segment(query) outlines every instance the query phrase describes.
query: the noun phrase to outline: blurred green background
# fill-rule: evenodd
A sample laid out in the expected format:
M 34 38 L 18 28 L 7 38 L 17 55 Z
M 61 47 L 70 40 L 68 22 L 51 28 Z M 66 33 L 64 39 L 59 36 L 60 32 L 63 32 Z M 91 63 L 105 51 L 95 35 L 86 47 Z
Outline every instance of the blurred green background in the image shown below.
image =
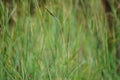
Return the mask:
M 0 0 L 0 80 L 120 80 L 120 76 L 116 71 L 117 68 L 116 63 L 116 44 L 120 42 L 119 37 L 115 37 L 116 31 L 118 36 L 120 36 L 119 32 L 120 28 L 120 20 L 118 15 L 118 11 L 112 4 L 112 0 L 110 4 L 113 12 L 112 15 L 114 17 L 116 24 L 112 26 L 117 26 L 115 31 L 113 28 L 112 34 L 109 29 L 105 12 L 101 0 L 38 0 Z M 111 50 L 109 50 L 108 38 L 112 35 L 113 38 Z

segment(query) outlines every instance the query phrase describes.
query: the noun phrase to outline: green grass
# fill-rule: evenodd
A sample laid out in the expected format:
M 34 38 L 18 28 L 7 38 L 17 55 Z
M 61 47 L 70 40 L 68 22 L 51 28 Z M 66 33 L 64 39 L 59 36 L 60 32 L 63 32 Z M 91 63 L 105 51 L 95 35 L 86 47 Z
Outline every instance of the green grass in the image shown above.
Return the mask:
M 19 17 L 17 15 L 15 24 L 12 28 L 8 23 L 9 19 L 9 15 L 8 14 L 5 10 L 5 6 L 3 4 L 1 0 L 0 1 L 0 5 L 2 6 L 0 9 L 0 13 L 2 16 L 0 24 L 2 24 L 2 30 L 0 34 L 0 80 L 119 80 L 120 76 L 116 73 L 115 52 L 115 51 L 114 47 L 110 53 L 108 50 L 107 37 L 108 39 L 107 30 L 107 25 L 104 12 L 100 4 L 99 0 L 90 0 L 89 2 L 89 6 L 85 6 L 84 2 L 81 10 L 77 4 L 77 0 L 74 6 L 72 0 L 52 0 L 47 2 L 46 7 L 48 9 L 40 8 L 38 6 L 36 2 L 36 12 L 34 16 L 31 16 L 29 13 L 28 4 L 27 0 L 23 2 L 22 3 L 20 9 L 19 7 L 21 13 Z M 115 18 L 118 20 L 118 25 L 119 23 L 119 19 Z

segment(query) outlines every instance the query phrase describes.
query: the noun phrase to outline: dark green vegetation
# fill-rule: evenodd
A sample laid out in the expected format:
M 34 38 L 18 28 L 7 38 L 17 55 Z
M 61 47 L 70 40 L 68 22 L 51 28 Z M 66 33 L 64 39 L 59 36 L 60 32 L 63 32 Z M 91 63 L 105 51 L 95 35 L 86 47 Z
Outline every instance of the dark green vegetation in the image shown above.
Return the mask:
M 103 6 L 102 0 L 44 0 L 38 0 L 40 1 L 34 0 L 0 0 L 0 80 L 119 80 L 120 78 L 118 69 L 120 61 L 116 58 L 116 54 L 119 48 L 120 38 L 120 14 L 119 12 L 120 6 L 114 7 L 112 0 L 109 4 L 111 8 L 110 13 L 105 10 L 105 6 Z M 109 22 L 109 13 L 112 18 Z M 113 27 L 111 30 L 110 26 L 115 26 L 115 30 Z

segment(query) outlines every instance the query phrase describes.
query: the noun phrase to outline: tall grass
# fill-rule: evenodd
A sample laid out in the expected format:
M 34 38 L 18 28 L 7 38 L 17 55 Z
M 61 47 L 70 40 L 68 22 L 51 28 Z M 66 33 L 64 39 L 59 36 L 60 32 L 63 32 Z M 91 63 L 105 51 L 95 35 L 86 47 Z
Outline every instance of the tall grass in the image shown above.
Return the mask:
M 105 15 L 102 6 L 101 8 L 100 0 L 89 0 L 88 5 L 84 5 L 86 4 L 81 0 L 82 6 L 78 6 L 78 0 L 54 0 L 48 1 L 45 7 L 47 8 L 41 8 L 39 7 L 37 2 L 35 2 L 36 6 L 35 7 L 35 11 L 36 13 L 32 16 L 29 12 L 29 2 L 25 1 L 27 2 L 23 1 L 19 7 L 21 15 L 17 15 L 16 20 L 14 25 L 10 26 L 8 21 L 10 16 L 7 11 L 6 11 L 2 1 L 0 1 L 0 14 L 2 15 L 0 21 L 1 26 L 0 41 L 0 80 L 119 80 L 120 76 L 116 73 L 115 49 L 114 49 L 110 52 L 108 51 L 107 36 L 108 38 L 107 32 L 108 28 L 107 27 L 107 23 L 105 19 Z M 119 21 L 118 24 L 120 24 Z

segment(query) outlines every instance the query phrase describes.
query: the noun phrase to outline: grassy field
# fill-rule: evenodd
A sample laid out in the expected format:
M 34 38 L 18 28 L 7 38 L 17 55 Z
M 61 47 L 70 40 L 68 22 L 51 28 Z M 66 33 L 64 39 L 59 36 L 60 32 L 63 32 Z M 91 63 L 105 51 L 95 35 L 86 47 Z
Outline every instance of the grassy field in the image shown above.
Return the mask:
M 0 80 L 120 80 L 120 76 L 116 72 L 116 66 L 115 47 L 112 48 L 111 53 L 108 49 L 108 29 L 103 8 L 100 3 L 100 0 L 87 0 L 90 2 L 81 3 L 82 7 L 78 5 L 78 0 L 74 1 L 75 0 L 48 0 L 44 7 L 39 7 L 37 2 L 35 2 L 35 14 L 30 16 L 29 7 L 29 3 L 27 0 L 23 0 L 19 7 L 20 15 L 13 15 L 16 11 L 16 4 L 14 4 L 14 7 L 9 15 L 7 10 L 5 10 L 5 7 L 2 1 L 0 0 L 0 15 L 2 15 L 0 21 L 1 26 L 0 31 Z M 9 23 L 10 16 L 15 17 L 15 24 L 11 26 Z M 114 16 L 117 21 L 117 24 L 120 25 L 119 20 L 115 12 Z M 115 38 L 114 43 L 118 40 Z

